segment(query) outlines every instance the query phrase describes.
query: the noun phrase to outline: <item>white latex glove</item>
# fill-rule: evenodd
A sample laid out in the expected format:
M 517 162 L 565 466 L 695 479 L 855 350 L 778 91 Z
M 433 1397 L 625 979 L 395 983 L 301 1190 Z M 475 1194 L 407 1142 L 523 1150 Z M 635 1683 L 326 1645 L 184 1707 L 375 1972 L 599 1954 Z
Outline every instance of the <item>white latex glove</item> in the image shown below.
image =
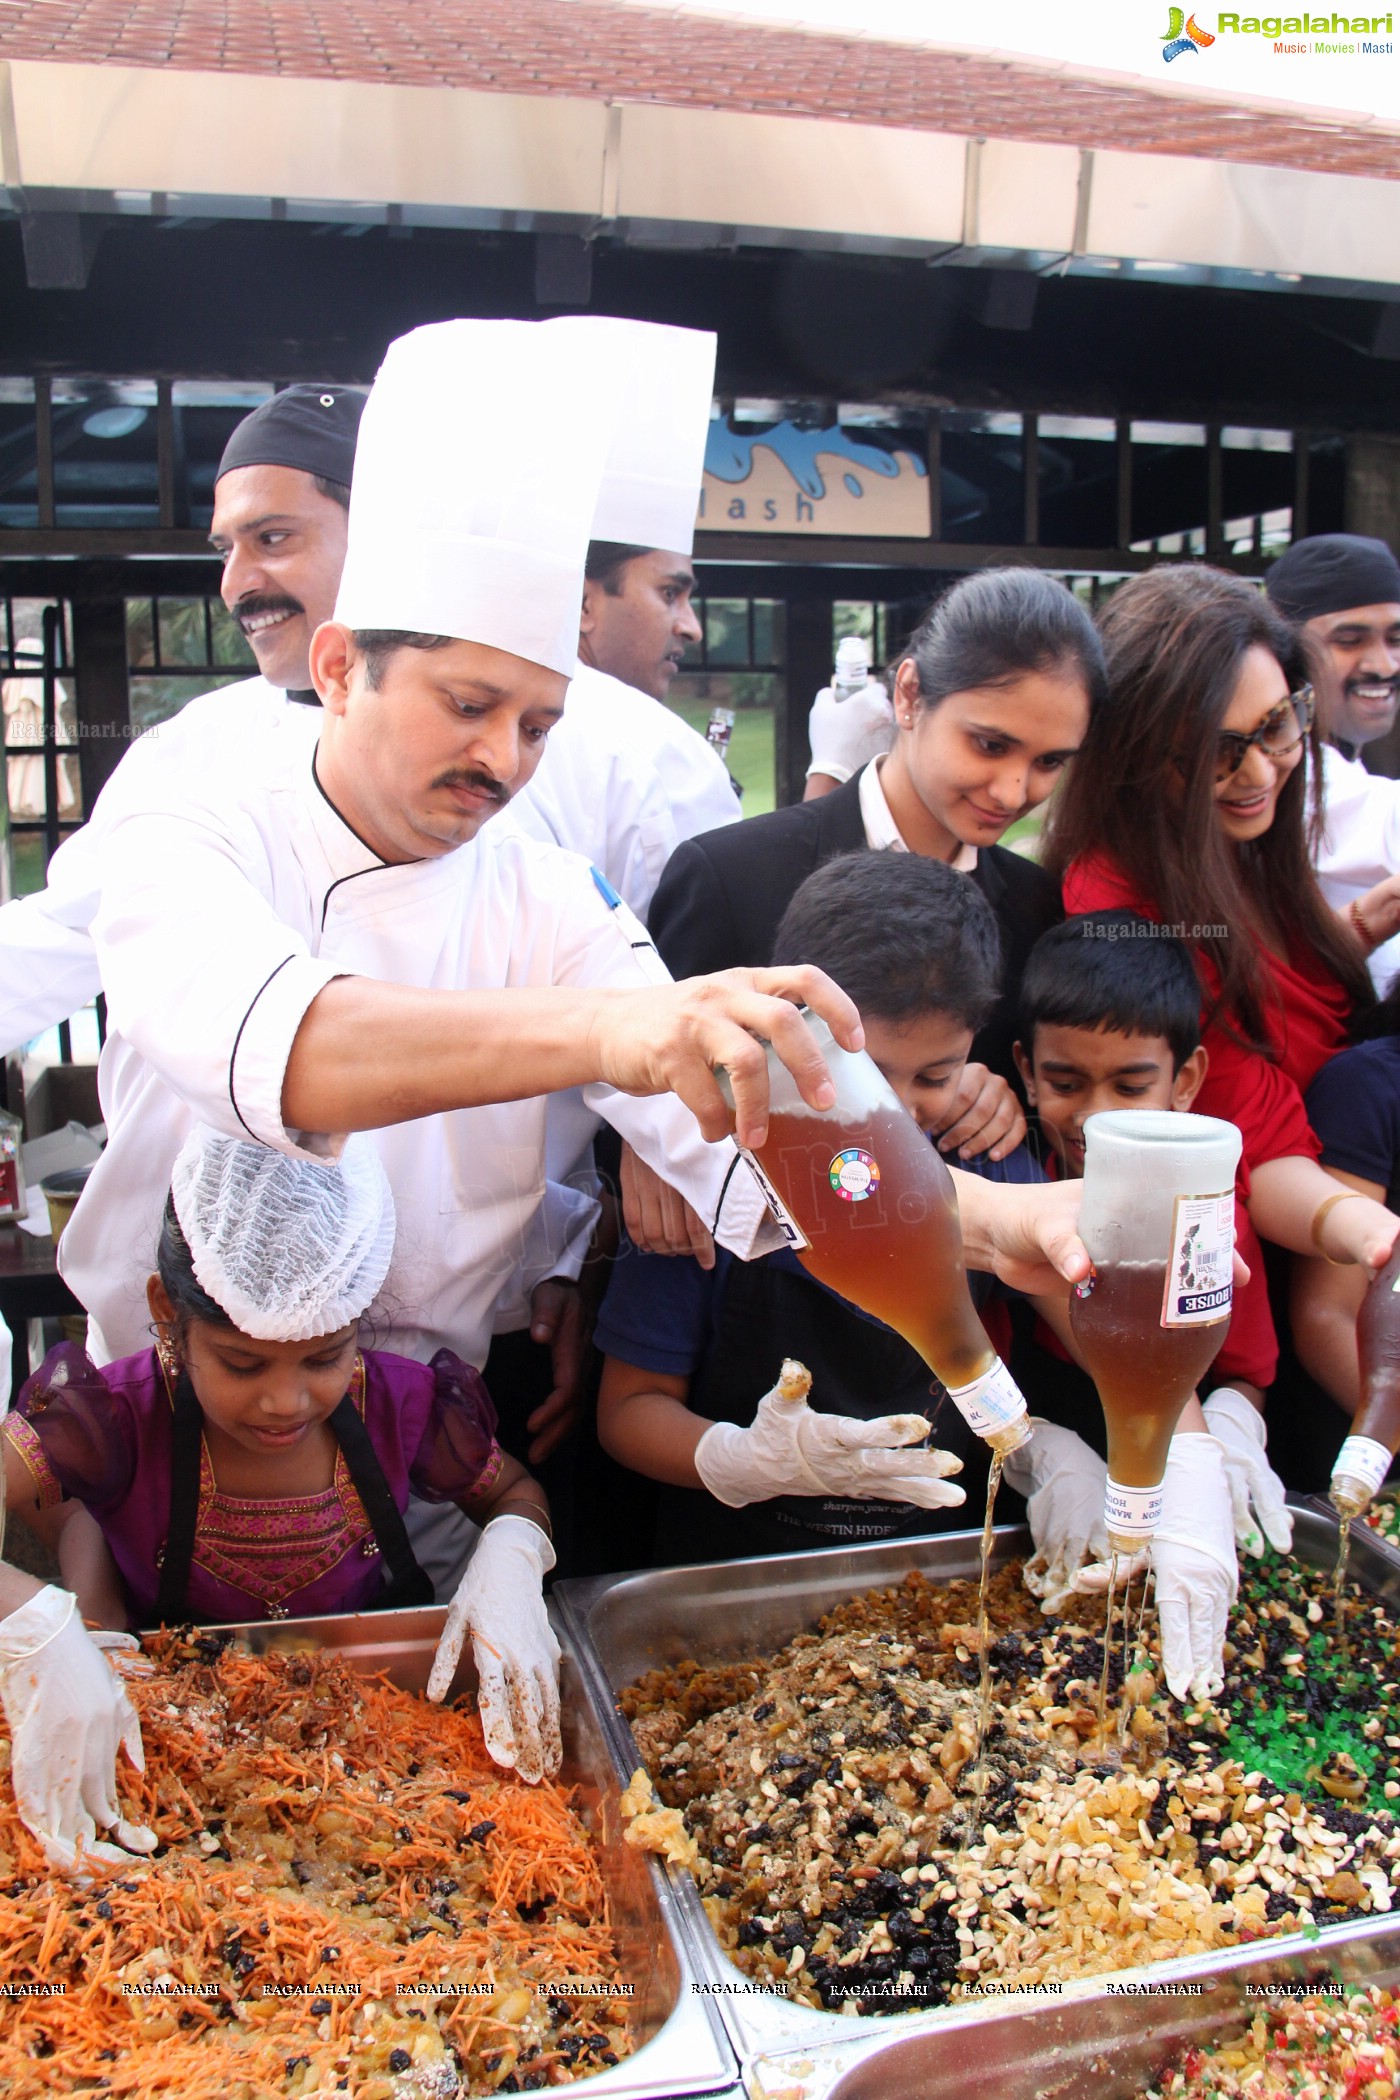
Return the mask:
M 883 684 L 873 679 L 864 687 L 842 699 L 830 685 L 818 692 L 809 716 L 809 741 L 812 755 L 807 774 L 821 773 L 844 783 L 872 759 L 888 751 L 894 740 L 895 722 L 892 704 Z
M 0 1696 L 12 1735 L 11 1774 L 20 1817 L 41 1842 L 52 1866 L 71 1873 L 84 1859 L 129 1866 L 131 1853 L 150 1853 L 158 1841 L 152 1830 L 126 1822 L 119 1814 L 114 1771 L 120 1746 L 138 1771 L 145 1768 L 139 1721 L 120 1682 L 80 1623 L 73 1594 L 49 1585 L 0 1622 Z M 97 1841 L 97 1828 L 113 1830 L 117 1845 Z
M 140 1639 L 130 1633 L 100 1628 L 86 1628 L 89 1640 L 107 1659 L 118 1676 L 128 1680 L 148 1677 L 155 1673 L 156 1666 L 154 1658 L 144 1654 Z
M 1077 1434 L 1052 1422 L 1033 1417 L 1034 1437 L 1005 1459 L 1003 1477 L 1007 1484 L 1026 1498 L 1028 1518 L 1036 1551 L 1023 1568 L 1026 1587 L 1040 1599 L 1043 1613 L 1061 1611 L 1086 1563 L 1103 1563 L 1106 1571 L 1108 1544 L 1104 1516 L 1106 1465 Z M 1127 1564 L 1120 1559 L 1120 1581 L 1126 1578 Z
M 427 1698 L 440 1703 L 450 1687 L 468 1630 L 471 1634 L 479 1685 L 479 1707 L 487 1750 L 496 1763 L 515 1768 L 521 1778 L 532 1784 L 557 1771 L 561 1760 L 560 1710 L 558 1685 L 559 1645 L 549 1624 L 542 1588 L 543 1576 L 555 1566 L 555 1552 L 543 1529 L 526 1518 L 506 1514 L 492 1518 L 485 1527 L 451 1603 L 427 1684 Z
M 1223 1649 L 1229 1613 L 1238 1589 L 1233 1506 L 1223 1447 L 1213 1435 L 1186 1432 L 1172 1438 L 1165 1477 L 1163 1519 L 1151 1546 L 1164 1669 L 1170 1691 L 1177 1699 L 1212 1697 L 1224 1687 Z
M 1285 1505 L 1285 1488 L 1266 1460 L 1266 1426 L 1262 1416 L 1245 1395 L 1229 1387 L 1216 1389 L 1205 1404 L 1204 1413 L 1209 1430 L 1222 1446 L 1232 1501 L 1236 1544 L 1242 1552 L 1256 1557 L 1262 1555 L 1264 1539 L 1279 1553 L 1289 1552 L 1292 1542 L 1292 1518 Z
M 964 1490 L 949 1483 L 946 1476 L 961 1469 L 961 1461 L 946 1451 L 906 1449 L 929 1433 L 930 1423 L 923 1415 L 896 1415 L 868 1420 L 813 1413 L 806 1404 L 812 1378 L 802 1365 L 786 1360 L 777 1385 L 761 1398 L 752 1426 L 713 1423 L 696 1446 L 695 1463 L 704 1486 L 720 1501 L 733 1508 L 785 1494 L 890 1499 L 928 1508 L 959 1506 L 966 1500 Z

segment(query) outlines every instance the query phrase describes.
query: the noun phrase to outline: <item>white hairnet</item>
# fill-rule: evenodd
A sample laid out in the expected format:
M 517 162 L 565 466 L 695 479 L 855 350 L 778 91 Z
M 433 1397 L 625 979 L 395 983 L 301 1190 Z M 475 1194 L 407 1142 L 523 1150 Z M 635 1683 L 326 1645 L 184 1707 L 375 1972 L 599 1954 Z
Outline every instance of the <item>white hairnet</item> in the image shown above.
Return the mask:
M 181 1149 L 172 1171 L 172 1198 L 198 1283 L 243 1334 L 266 1340 L 307 1340 L 342 1329 L 366 1310 L 386 1277 L 396 1229 L 393 1200 L 383 1166 L 367 1137 L 350 1136 L 338 1162 L 312 1162 L 197 1126 Z

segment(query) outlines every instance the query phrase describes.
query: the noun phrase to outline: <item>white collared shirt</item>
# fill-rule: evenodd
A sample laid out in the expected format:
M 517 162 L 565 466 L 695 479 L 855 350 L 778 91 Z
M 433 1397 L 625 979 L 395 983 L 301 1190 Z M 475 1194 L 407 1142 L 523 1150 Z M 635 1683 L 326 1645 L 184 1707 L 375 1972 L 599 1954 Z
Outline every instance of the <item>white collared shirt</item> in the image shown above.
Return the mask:
M 877 756 L 860 775 L 859 801 L 867 846 L 873 850 L 910 851 L 898 829 L 879 777 L 885 759 Z M 978 849 L 963 842 L 949 865 L 958 872 L 973 873 L 977 867 Z
M 1368 772 L 1360 759 L 1349 759 L 1333 745 L 1323 744 L 1323 831 L 1316 859 L 1320 887 L 1328 903 L 1341 911 L 1400 869 L 1400 782 Z M 1383 997 L 1400 967 L 1400 939 L 1399 935 L 1376 948 L 1369 957 L 1369 968 L 1377 993 Z

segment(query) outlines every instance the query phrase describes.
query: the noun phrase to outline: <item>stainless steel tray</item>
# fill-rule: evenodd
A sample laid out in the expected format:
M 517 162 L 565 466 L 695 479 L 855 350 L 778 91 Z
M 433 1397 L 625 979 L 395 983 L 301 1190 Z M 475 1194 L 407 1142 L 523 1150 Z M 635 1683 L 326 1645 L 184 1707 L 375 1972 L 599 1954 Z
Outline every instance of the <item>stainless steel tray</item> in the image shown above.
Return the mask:
M 931 1579 L 952 1580 L 977 1574 L 981 1533 L 969 1531 L 824 1551 L 564 1582 L 554 1594 L 608 1730 L 619 1773 L 630 1775 L 640 1761 L 629 1726 L 616 1707 L 616 1694 L 645 1671 L 692 1657 L 709 1664 L 776 1649 L 837 1603 L 860 1592 L 897 1583 L 915 1567 Z M 689 1874 L 671 1874 L 682 1921 L 737 2049 L 746 2062 L 793 2048 L 819 2049 L 852 2041 L 851 2020 L 764 1995 L 730 1962 L 710 1926 L 696 1887 Z M 1360 1528 L 1353 1531 L 1349 1574 L 1400 1616 L 1400 1557 Z M 873 2028 L 884 2046 L 897 2034 L 939 2032 L 995 2017 L 995 2007 L 961 2005 L 931 2011 L 891 2014 L 861 2024 L 862 2037 Z M 1337 1554 L 1337 1522 L 1319 1506 L 1294 1500 L 1294 1551 L 1308 1565 L 1331 1569 Z M 1321 1927 L 1317 1941 L 1292 1936 L 1270 1942 L 1270 1959 L 1308 1958 L 1364 1940 L 1377 1926 Z M 1226 1960 L 1212 1956 L 1116 1974 L 1112 1982 L 1170 1977 L 1196 1981 L 1216 1975 Z M 1030 1550 L 1028 1531 L 1004 1526 L 995 1535 L 994 1566 Z M 1112 2006 L 1102 1977 L 1066 1989 L 1066 1996 Z M 905 2094 L 897 2079 L 882 2090 Z M 1384 1919 L 1379 1928 L 1396 1934 L 1397 1925 Z M 1252 1948 L 1240 1950 L 1241 1959 L 1259 1958 Z
M 1364 1538 L 1381 1558 L 1400 1567 L 1400 1543 L 1374 1530 L 1362 1520 L 1356 1520 L 1351 1533 L 1353 1541 Z M 1301 1506 L 1316 1513 L 1335 1527 L 1337 1520 L 1335 1508 L 1326 1496 L 1314 1495 L 1302 1499 Z
M 1256 1944 L 1214 1958 L 1207 1976 L 1199 1962 L 1163 1964 L 1135 1972 L 1133 1980 L 1154 1985 L 1154 1995 L 1106 1995 L 1103 1989 L 973 2009 L 970 2016 L 951 2016 L 935 2030 L 891 2034 L 888 2023 L 853 2039 L 756 2057 L 748 2065 L 747 2090 L 750 2100 L 939 2100 L 965 2100 L 971 2083 L 989 2100 L 1136 2100 L 1169 2058 L 1184 2046 L 1209 2042 L 1242 2028 L 1274 1998 L 1324 1984 L 1395 1986 L 1400 1979 L 1400 1927 L 1387 1918 L 1359 1928 L 1340 1950 L 1263 1954 Z M 1191 1984 L 1192 1996 L 1173 1995 L 1173 1985 Z
M 570 1630 L 555 1613 L 563 1654 L 561 1679 L 564 1759 L 560 1780 L 575 1787 L 578 1810 L 597 1845 L 621 1967 L 635 1994 L 629 2003 L 639 2047 L 625 2062 L 563 2089 L 624 2100 L 663 2100 L 663 2096 L 738 2095 L 736 2061 L 677 1915 L 676 1895 L 655 1862 L 623 1842 L 615 1758 L 609 1739 L 610 1699 L 599 1711 L 574 1651 Z M 335 1653 L 361 1674 L 385 1673 L 404 1689 L 423 1692 L 445 1615 L 440 1606 L 418 1610 L 256 1623 L 230 1629 L 254 1653 L 307 1644 Z M 454 1690 L 468 1679 L 464 1669 Z

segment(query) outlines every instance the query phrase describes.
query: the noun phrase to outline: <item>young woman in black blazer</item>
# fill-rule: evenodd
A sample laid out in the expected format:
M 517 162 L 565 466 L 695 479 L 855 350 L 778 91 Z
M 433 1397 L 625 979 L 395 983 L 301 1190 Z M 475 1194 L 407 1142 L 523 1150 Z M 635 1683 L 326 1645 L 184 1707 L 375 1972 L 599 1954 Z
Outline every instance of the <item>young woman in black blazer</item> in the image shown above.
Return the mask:
M 1004 980 L 999 1002 L 971 1054 L 1014 1086 L 1019 1084 L 1012 1053 L 1020 975 L 1035 939 L 1062 916 L 1058 885 L 1036 864 L 996 843 L 1011 824 L 1044 801 L 1078 748 L 1104 690 L 1103 660 L 1093 621 L 1069 589 L 1036 569 L 989 570 L 964 579 L 929 611 L 897 666 L 894 684 L 896 740 L 872 784 L 866 770 L 832 794 L 685 841 L 670 859 L 653 900 L 649 923 L 658 949 L 676 977 L 770 962 L 776 928 L 795 891 L 816 866 L 837 854 L 893 844 L 966 870 L 994 908 L 1001 934 Z

